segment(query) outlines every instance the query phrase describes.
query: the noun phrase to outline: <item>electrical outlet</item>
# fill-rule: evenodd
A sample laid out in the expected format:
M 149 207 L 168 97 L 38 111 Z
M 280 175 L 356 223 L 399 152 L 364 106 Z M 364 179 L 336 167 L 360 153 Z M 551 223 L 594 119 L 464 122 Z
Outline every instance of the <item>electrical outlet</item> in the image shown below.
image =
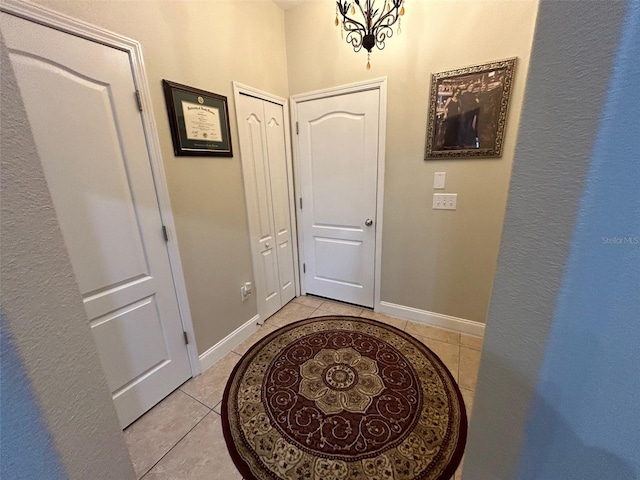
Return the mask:
M 433 194 L 433 209 L 437 209 L 456 210 L 457 202 L 457 194 Z
M 252 283 L 250 282 L 246 282 L 241 288 L 241 300 L 243 301 L 247 300 L 252 293 Z

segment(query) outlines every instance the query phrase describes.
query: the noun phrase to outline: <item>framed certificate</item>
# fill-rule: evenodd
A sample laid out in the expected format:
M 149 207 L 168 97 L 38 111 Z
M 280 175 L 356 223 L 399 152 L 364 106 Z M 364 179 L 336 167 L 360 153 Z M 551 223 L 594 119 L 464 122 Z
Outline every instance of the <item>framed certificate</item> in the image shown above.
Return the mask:
M 233 157 L 228 110 L 227 97 L 166 80 L 162 80 L 163 87 L 171 131 L 175 156 L 210 156 Z

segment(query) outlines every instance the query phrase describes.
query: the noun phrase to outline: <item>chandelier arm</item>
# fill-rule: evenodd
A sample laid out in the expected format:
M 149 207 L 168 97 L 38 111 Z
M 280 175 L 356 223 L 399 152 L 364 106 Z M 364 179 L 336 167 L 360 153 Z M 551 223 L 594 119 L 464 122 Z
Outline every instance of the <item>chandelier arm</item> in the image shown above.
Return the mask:
M 359 2 L 357 5 L 360 10 L 362 15 L 365 20 L 365 21 L 368 25 L 367 19 L 367 15 L 365 13 L 365 12 Z M 364 25 L 363 24 L 363 28 L 366 34 L 367 30 L 368 27 L 364 27 Z M 369 0 L 367 0 L 367 6 L 370 10 L 369 1 Z
M 346 37 L 346 41 L 352 46 L 355 52 L 358 52 L 362 49 L 364 36 L 366 35 L 366 30 L 364 26 L 359 22 L 350 18 L 343 14 L 343 28 L 347 33 Z
M 343 25 L 347 30 L 347 24 L 356 26 L 356 30 L 360 30 L 366 33 L 366 29 L 364 25 L 361 23 L 351 18 L 344 14 L 343 15 Z M 354 29 L 349 30 L 354 32 Z
M 347 43 L 349 43 L 353 48 L 354 52 L 358 52 L 363 48 L 362 46 L 362 42 L 355 38 L 350 39 L 350 35 L 348 33 L 346 37 Z
M 389 27 L 397 21 L 398 17 L 398 8 L 401 3 L 396 3 L 390 11 L 380 16 L 372 28 L 373 31 L 377 29 L 391 16 L 392 20 L 390 24 L 385 24 L 385 26 Z
M 385 40 L 393 36 L 393 29 L 388 25 L 382 25 L 375 35 L 376 46 L 380 50 L 384 49 L 385 45 Z
M 389 0 L 385 0 L 384 4 L 382 8 L 382 12 L 385 12 L 387 9 L 387 5 L 388 7 Z

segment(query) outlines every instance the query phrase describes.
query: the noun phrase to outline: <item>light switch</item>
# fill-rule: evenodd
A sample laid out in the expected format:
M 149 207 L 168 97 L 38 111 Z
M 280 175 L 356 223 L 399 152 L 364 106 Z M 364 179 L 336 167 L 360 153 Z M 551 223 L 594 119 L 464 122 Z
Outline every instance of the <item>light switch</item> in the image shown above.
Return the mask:
M 433 209 L 439 209 L 456 210 L 457 204 L 457 194 L 433 194 Z
M 434 183 L 433 188 L 436 189 L 444 189 L 445 187 L 445 182 L 446 172 L 436 172 L 434 175 Z

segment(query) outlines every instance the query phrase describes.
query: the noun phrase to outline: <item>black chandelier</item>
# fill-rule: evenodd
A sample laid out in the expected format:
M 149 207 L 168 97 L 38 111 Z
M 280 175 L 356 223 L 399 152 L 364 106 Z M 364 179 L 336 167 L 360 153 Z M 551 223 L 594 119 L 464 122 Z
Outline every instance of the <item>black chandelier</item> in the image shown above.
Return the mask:
M 336 13 L 335 26 L 341 25 L 341 34 L 346 31 L 346 41 L 352 45 L 355 52 L 359 51 L 364 47 L 368 52 L 367 69 L 370 69 L 370 53 L 374 46 L 381 50 L 385 47 L 385 40 L 393 36 L 393 25 L 398 21 L 398 34 L 400 34 L 400 18 L 404 13 L 404 0 L 385 0 L 381 8 L 376 8 L 376 0 L 354 0 L 355 6 L 346 0 L 336 2 Z M 356 6 L 363 18 L 359 21 L 354 18 L 356 14 Z M 341 14 L 342 22 L 338 19 Z

